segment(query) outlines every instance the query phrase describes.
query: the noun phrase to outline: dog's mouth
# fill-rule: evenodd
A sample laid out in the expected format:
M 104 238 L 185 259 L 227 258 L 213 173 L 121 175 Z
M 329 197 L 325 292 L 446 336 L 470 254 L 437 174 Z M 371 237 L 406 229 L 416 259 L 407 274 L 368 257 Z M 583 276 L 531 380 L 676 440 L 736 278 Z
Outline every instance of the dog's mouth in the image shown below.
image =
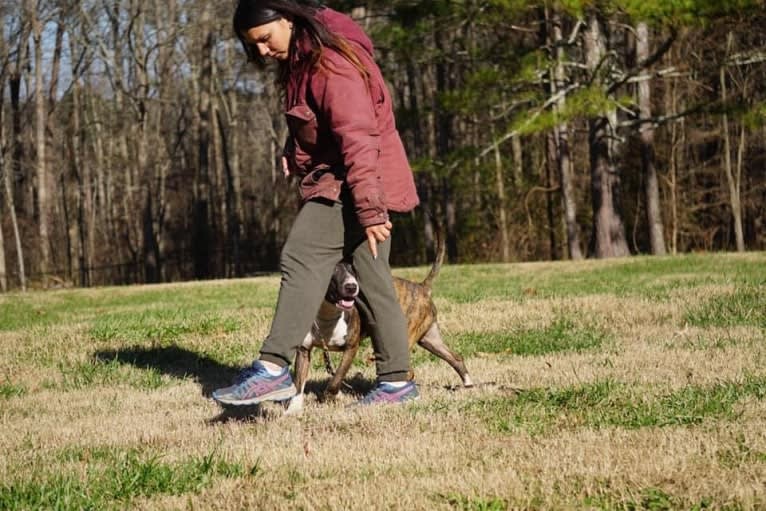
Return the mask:
M 350 298 L 342 298 L 338 300 L 337 300 L 335 304 L 337 308 L 342 309 L 340 310 L 348 311 L 352 309 L 354 305 L 355 301 L 353 298 L 349 299 Z

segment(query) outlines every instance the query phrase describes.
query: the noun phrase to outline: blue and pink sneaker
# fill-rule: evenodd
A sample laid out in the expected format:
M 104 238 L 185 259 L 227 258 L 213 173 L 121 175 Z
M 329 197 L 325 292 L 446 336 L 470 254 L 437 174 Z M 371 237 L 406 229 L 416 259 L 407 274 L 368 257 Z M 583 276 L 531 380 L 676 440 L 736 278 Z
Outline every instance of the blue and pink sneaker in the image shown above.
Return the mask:
M 252 405 L 267 401 L 282 401 L 293 397 L 297 392 L 289 371 L 289 367 L 284 367 L 280 373 L 272 376 L 258 359 L 251 366 L 244 369 L 238 376 L 233 385 L 212 392 L 212 398 L 221 404 L 228 405 Z
M 361 399 L 351 405 L 352 407 L 382 404 L 399 404 L 419 399 L 419 393 L 416 385 L 414 381 L 408 381 L 404 386 L 398 387 L 386 382 L 380 382 L 367 394 Z

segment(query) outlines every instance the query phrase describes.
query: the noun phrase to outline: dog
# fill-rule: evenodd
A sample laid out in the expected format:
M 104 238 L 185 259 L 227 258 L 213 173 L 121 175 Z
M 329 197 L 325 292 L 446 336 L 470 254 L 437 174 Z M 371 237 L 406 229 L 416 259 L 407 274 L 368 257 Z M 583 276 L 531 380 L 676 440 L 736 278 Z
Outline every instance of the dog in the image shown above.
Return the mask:
M 337 263 L 326 293 L 310 332 L 308 332 L 296 354 L 294 382 L 298 392 L 291 400 L 287 410 L 288 414 L 300 413 L 303 407 L 305 386 L 310 366 L 311 352 L 315 348 L 342 353 L 341 361 L 328 383 L 323 397 L 333 397 L 339 392 L 343 381 L 358 351 L 362 340 L 369 335 L 355 301 L 360 291 L 352 265 L 346 262 Z M 419 283 L 396 277 L 393 278 L 398 300 L 407 320 L 408 345 L 411 350 L 416 343 L 438 357 L 446 361 L 459 375 L 465 387 L 471 387 L 473 383 L 462 357 L 452 351 L 444 342 L 437 323 L 437 312 L 431 294 L 432 285 L 440 270 L 446 252 L 443 237 L 440 237 L 438 253 L 429 273 L 423 281 Z

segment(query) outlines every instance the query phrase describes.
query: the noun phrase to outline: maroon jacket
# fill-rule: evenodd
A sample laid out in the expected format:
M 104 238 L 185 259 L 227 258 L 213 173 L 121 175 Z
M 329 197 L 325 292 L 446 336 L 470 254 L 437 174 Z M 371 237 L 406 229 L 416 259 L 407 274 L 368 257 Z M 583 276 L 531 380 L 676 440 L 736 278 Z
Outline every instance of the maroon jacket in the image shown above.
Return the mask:
M 331 31 L 350 41 L 359 59 L 369 72 L 371 78 L 367 81 L 350 62 L 335 50 L 325 49 L 323 55 L 323 69 L 309 69 L 300 65 L 305 54 L 298 50 L 293 69 L 304 69 L 293 73 L 286 89 L 286 117 L 290 134 L 285 150 L 291 173 L 300 177 L 300 191 L 303 201 L 319 197 L 338 201 L 344 180 L 351 193 L 359 221 L 364 226 L 380 224 L 388 220 L 388 210 L 400 212 L 411 211 L 419 202 L 412 172 L 395 124 L 391 98 L 378 66 L 374 61 L 372 43 L 359 26 L 348 16 L 328 8 L 317 11 L 317 19 Z

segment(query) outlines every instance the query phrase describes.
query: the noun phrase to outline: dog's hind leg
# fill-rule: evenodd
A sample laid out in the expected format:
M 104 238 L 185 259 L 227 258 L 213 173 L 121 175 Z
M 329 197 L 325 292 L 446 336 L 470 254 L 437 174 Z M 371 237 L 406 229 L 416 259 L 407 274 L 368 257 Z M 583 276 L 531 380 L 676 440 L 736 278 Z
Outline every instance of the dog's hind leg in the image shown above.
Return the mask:
M 468 372 L 462 357 L 453 352 L 445 343 L 439 330 L 437 323 L 435 321 L 429 328 L 422 338 L 418 342 L 418 344 L 433 354 L 449 363 L 459 375 L 465 387 L 470 387 L 474 385 Z
M 289 415 L 297 415 L 302 414 L 305 396 L 304 392 L 310 367 L 311 349 L 301 346 L 297 351 L 295 360 L 294 383 L 296 385 L 297 393 L 290 401 L 287 409 L 285 413 Z

